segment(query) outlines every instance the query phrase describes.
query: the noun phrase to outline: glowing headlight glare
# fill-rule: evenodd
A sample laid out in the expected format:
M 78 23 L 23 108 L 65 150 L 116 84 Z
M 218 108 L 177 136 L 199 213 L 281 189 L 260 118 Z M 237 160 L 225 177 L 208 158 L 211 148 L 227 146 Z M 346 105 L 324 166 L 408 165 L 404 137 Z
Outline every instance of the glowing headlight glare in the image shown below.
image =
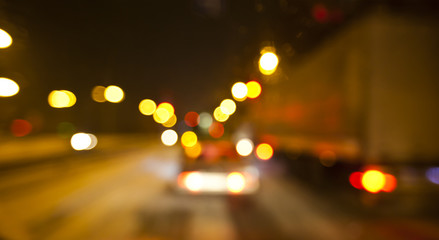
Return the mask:
M 203 183 L 201 174 L 198 172 L 191 172 L 187 174 L 184 180 L 184 184 L 188 190 L 195 192 L 199 191 L 201 188 Z
M 86 133 L 77 133 L 73 135 L 71 139 L 71 144 L 72 148 L 78 151 L 85 150 L 87 150 L 92 144 L 92 138 Z
M 178 135 L 174 130 L 170 129 L 168 129 L 163 132 L 161 136 L 162 143 L 167 146 L 174 146 L 178 139 Z
M 245 187 L 245 178 L 242 173 L 236 172 L 231 172 L 227 177 L 227 187 L 229 191 L 233 193 L 237 193 L 242 192 L 242 191 Z
M 239 140 L 236 145 L 236 151 L 237 151 L 239 155 L 243 156 L 247 156 L 251 154 L 253 150 L 254 145 L 252 141 L 250 139 L 246 138 Z
M 0 97 L 10 97 L 16 95 L 19 91 L 19 85 L 14 81 L 10 79 L 6 78 L 0 78 Z

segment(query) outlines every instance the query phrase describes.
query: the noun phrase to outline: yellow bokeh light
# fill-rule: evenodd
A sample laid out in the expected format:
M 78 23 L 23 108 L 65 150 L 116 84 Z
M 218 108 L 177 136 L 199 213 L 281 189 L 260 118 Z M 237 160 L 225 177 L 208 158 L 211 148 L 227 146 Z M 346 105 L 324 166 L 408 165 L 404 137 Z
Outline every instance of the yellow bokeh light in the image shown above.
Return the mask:
M 273 155 L 273 149 L 270 145 L 266 143 L 261 143 L 263 144 L 259 144 L 256 148 L 256 155 L 259 159 L 264 160 L 269 160 Z
M 251 81 L 246 84 L 248 90 L 247 97 L 253 99 L 259 97 L 259 94 L 260 96 L 262 90 L 261 85 L 257 82 L 255 81 Z
M 254 144 L 253 143 L 250 139 L 246 138 L 239 140 L 237 144 L 236 145 L 236 151 L 237 151 L 239 155 L 243 156 L 247 156 L 251 154 L 252 153 Z
M 154 121 L 158 123 L 163 124 L 167 122 L 172 116 L 166 109 L 162 108 L 156 108 L 158 109 L 154 112 L 153 117 Z
M 76 102 L 76 97 L 72 92 L 65 90 L 59 90 L 62 92 L 68 95 L 68 96 L 69 101 L 67 107 L 72 107 Z
M 195 146 L 198 140 L 197 136 L 194 132 L 190 131 L 184 132 L 181 138 L 181 142 L 184 148 L 185 147 L 191 147 Z
M 238 193 L 242 191 L 244 189 L 245 185 L 245 179 L 243 175 L 241 173 L 237 172 L 231 172 L 227 177 L 227 187 L 230 192 L 234 193 Z
M 106 88 L 103 86 L 95 86 L 92 91 L 91 96 L 94 101 L 99 102 L 101 103 L 106 101 L 104 93 Z
M 221 108 L 219 107 L 217 107 L 214 111 L 213 115 L 216 121 L 220 122 L 224 122 L 228 120 L 229 117 L 230 116 L 222 112 Z
M 363 174 L 361 181 L 364 188 L 368 191 L 372 193 L 376 193 L 380 191 L 384 187 L 385 183 L 385 176 L 382 172 L 375 170 L 369 170 Z
M 221 112 L 228 115 L 232 115 L 236 110 L 236 105 L 234 101 L 230 99 L 226 99 L 221 102 L 220 107 Z
M 0 48 L 5 48 L 9 47 L 12 43 L 13 41 L 11 36 L 5 31 L 1 29 L 0 30 Z
M 169 129 L 167 130 L 166 130 L 162 133 L 161 138 L 162 143 L 167 146 L 174 146 L 178 139 L 178 134 L 173 130 Z
M 174 113 L 174 107 L 169 103 L 165 102 L 158 105 L 153 115 L 154 120 L 158 123 L 163 124 L 167 122 L 173 117 Z
M 164 103 L 159 104 L 157 108 L 157 109 L 161 108 L 167 110 L 170 116 L 171 116 L 175 113 L 174 108 L 175 107 L 171 106 L 173 105 L 167 102 L 162 102 Z
M 139 105 L 139 111 L 144 115 L 153 115 L 157 107 L 155 102 L 153 100 L 149 99 L 145 99 L 141 101 Z
M 236 82 L 232 87 L 231 91 L 233 96 L 235 100 L 240 101 L 244 101 L 247 96 L 248 90 L 246 84 L 242 82 Z
M 120 87 L 113 85 L 109 85 L 105 90 L 104 95 L 106 100 L 113 103 L 117 103 L 121 102 L 124 98 L 124 92 Z
M 48 101 L 50 106 L 54 108 L 66 108 L 71 107 L 76 103 L 76 99 L 75 95 L 71 92 L 66 90 L 54 90 L 49 94 Z
M 10 79 L 6 78 L 0 78 L 0 97 L 10 97 L 16 95 L 19 91 L 19 85 L 14 81 Z
M 272 52 L 264 52 L 260 58 L 259 63 L 259 69 L 262 74 L 266 75 L 270 75 L 274 73 L 275 72 L 279 62 L 278 58 L 276 54 Z
M 177 122 L 177 118 L 175 114 L 170 118 L 169 119 L 169 120 L 162 124 L 165 127 L 169 128 L 174 126 Z
M 186 147 L 184 150 L 185 150 L 185 154 L 190 158 L 192 158 L 194 159 L 200 156 L 202 152 L 202 147 L 200 143 L 198 141 L 194 146 L 190 147 Z
M 49 95 L 48 100 L 50 106 L 56 108 L 63 108 L 67 107 L 70 101 L 68 94 L 65 93 L 57 90 L 53 90 Z

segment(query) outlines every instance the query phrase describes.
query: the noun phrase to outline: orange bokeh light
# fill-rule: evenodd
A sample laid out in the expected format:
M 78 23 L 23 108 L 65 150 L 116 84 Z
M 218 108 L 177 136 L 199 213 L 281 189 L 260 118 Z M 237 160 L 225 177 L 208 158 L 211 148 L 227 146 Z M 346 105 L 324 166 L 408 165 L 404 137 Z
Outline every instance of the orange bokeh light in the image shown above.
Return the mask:
M 273 149 L 270 145 L 266 143 L 261 143 L 263 144 L 259 144 L 256 149 L 256 155 L 259 159 L 264 160 L 268 160 L 272 158 L 273 154 Z
M 17 119 L 13 121 L 10 128 L 13 135 L 17 137 L 22 137 L 27 135 L 32 131 L 32 127 L 31 123 L 25 120 L 21 119 Z
M 192 127 L 196 127 L 200 122 L 200 117 L 198 113 L 194 112 L 189 112 L 185 114 L 184 120 L 187 126 Z
M 385 183 L 382 189 L 382 191 L 387 192 L 393 192 L 397 185 L 397 181 L 395 177 L 393 175 L 389 174 L 385 174 Z
M 211 125 L 208 129 L 208 131 L 211 137 L 215 138 L 219 138 L 223 136 L 224 132 L 224 127 L 221 123 L 215 122 L 211 124 Z

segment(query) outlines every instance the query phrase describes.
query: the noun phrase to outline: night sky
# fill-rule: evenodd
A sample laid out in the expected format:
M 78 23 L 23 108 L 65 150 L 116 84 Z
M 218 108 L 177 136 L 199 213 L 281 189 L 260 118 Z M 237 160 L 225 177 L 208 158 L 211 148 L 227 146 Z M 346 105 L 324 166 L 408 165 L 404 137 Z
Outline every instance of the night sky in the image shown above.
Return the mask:
M 138 118 L 137 105 L 143 98 L 151 98 L 157 102 L 168 101 L 174 104 L 180 116 L 188 111 L 211 111 L 223 98 L 230 98 L 230 88 L 235 81 L 247 81 L 258 76 L 257 62 L 261 47 L 268 42 L 275 45 L 281 58 L 281 67 L 305 54 L 346 23 L 362 9 L 362 1 L 249 1 L 203 0 L 149 1 L 0 1 L 1 27 L 10 33 L 14 39 L 13 47 L 2 51 L 0 58 L 0 70 L 4 76 L 12 78 L 21 85 L 19 97 L 7 103 L 11 117 L 25 117 L 31 112 L 38 112 L 54 121 L 71 120 L 87 128 L 88 121 L 83 116 L 105 115 L 113 110 L 96 110 L 100 108 L 117 108 L 118 114 L 109 115 L 115 118 L 120 115 Z M 91 89 L 97 85 L 113 85 L 121 86 L 127 94 L 122 106 L 107 107 L 93 102 L 90 97 Z M 74 108 L 66 110 L 52 109 L 47 105 L 47 94 L 54 89 L 68 89 L 76 94 L 78 101 Z

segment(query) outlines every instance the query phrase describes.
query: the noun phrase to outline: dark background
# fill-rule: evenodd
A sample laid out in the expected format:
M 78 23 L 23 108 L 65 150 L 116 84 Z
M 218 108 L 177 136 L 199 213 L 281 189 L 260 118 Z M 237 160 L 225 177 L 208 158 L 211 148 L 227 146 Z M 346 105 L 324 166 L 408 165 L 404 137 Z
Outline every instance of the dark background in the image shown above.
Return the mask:
M 372 6 L 382 4 L 390 6 L 396 11 L 408 11 L 418 14 L 435 13 L 438 8 L 436 1 L 309 1 L 299 0 L 261 1 L 192 0 L 178 1 L 0 1 L 1 27 L 12 35 L 14 41 L 13 46 L 0 52 L 0 74 L 16 81 L 21 87 L 20 93 L 12 99 L 2 99 L 0 106 L 4 114 L 0 119 L 1 129 L 6 132 L 11 120 L 17 118 L 32 119 L 41 124 L 36 124 L 36 131 L 53 131 L 60 121 L 70 121 L 80 129 L 94 129 L 98 131 L 120 131 L 153 130 L 145 117 L 138 112 L 137 105 L 143 98 L 151 98 L 157 102 L 170 101 L 176 108 L 177 116 L 181 118 L 187 111 L 212 111 L 221 100 L 230 96 L 229 89 L 234 82 L 258 78 L 257 61 L 261 47 L 270 44 L 276 47 L 281 60 L 280 67 L 287 67 L 292 61 L 298 61 L 329 36 L 358 18 Z M 125 91 L 126 97 L 121 104 L 96 103 L 91 100 L 90 93 L 95 85 L 112 85 L 118 85 Z M 72 91 L 78 98 L 76 105 L 69 109 L 51 109 L 47 103 L 47 95 L 54 89 L 64 89 Z

